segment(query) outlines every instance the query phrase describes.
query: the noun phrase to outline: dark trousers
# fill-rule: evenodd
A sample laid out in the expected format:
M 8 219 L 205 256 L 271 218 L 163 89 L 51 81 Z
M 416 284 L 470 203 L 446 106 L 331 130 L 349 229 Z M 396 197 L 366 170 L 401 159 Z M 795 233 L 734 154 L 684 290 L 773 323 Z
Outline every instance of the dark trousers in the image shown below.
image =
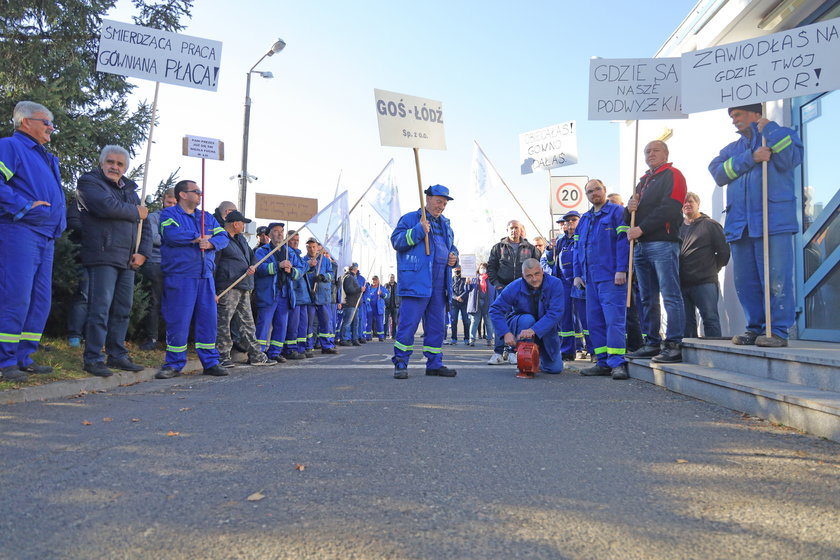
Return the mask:
M 140 274 L 147 282 L 149 286 L 149 296 L 147 313 L 142 322 L 143 328 L 147 336 L 152 339 L 158 339 L 159 335 L 159 325 L 162 296 L 163 278 L 161 270 L 160 263 L 152 262 L 147 261 L 139 270 Z
M 133 300 L 135 271 L 131 269 L 123 269 L 106 265 L 88 267 L 89 285 L 89 295 L 84 354 L 83 358 L 85 365 L 103 361 L 102 350 L 103 344 L 108 356 L 114 359 L 120 359 L 128 356 L 125 341 Z
M 396 332 L 398 324 L 399 316 L 399 307 L 395 308 L 386 308 L 385 313 L 385 318 L 386 334 L 393 338 L 396 336 Z
M 464 330 L 464 336 L 463 338 L 465 342 L 469 341 L 470 326 L 471 320 L 469 315 L 467 312 L 467 302 L 465 301 L 459 302 L 452 299 L 450 308 L 451 318 L 451 338 L 453 342 L 457 342 L 457 326 L 459 315 L 460 315 L 463 322 Z
M 686 319 L 685 338 L 696 338 L 698 334 L 696 311 L 699 311 L 703 325 L 704 337 L 721 337 L 721 329 L 718 310 L 719 292 L 719 286 L 717 282 L 681 287 L 685 308 Z

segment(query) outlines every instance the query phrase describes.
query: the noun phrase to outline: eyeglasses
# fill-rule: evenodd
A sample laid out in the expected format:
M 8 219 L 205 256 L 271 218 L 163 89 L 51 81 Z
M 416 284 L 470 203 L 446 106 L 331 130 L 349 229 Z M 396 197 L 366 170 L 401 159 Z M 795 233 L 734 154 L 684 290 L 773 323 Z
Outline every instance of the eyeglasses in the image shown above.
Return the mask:
M 183 192 L 190 193 L 194 193 L 198 195 L 202 195 L 202 191 L 198 189 L 193 189 L 195 190 L 187 190 Z
M 46 127 L 50 127 L 55 128 L 55 124 L 50 120 L 49 119 L 31 118 L 25 118 L 28 120 L 34 120 L 42 122 Z

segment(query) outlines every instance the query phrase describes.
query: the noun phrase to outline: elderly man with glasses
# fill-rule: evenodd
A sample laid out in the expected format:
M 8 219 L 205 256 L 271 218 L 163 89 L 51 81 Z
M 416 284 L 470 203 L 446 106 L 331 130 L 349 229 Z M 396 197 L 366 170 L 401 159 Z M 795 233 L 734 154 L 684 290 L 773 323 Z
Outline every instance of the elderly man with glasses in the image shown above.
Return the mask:
M 0 139 L 0 279 L 0 349 L 0 374 L 6 380 L 25 381 L 28 373 L 50 373 L 52 368 L 34 364 L 30 355 L 36 351 L 49 314 L 51 302 L 51 282 L 55 239 L 61 235 L 66 226 L 66 208 L 57 158 L 44 148 L 55 129 L 52 113 L 45 106 L 29 101 L 20 101 L 13 110 L 14 135 Z

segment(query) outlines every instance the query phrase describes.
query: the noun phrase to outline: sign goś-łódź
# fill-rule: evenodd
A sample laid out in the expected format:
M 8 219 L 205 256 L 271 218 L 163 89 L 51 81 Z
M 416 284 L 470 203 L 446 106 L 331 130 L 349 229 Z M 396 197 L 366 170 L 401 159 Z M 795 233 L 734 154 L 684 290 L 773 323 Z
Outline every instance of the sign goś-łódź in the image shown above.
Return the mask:
M 176 85 L 217 92 L 222 46 L 221 42 L 156 29 L 103 19 L 97 58 L 97 71 L 127 76 Z
M 446 150 L 445 140 L 444 115 L 441 102 L 382 90 L 374 89 L 375 101 L 381 145 L 403 147 Z
M 529 174 L 536 170 L 549 170 L 554 168 L 578 163 L 578 158 L 576 136 L 576 124 L 574 120 L 548 127 L 520 134 L 520 156 L 521 174 Z
M 683 108 L 690 113 L 788 98 L 840 89 L 840 18 L 824 21 L 761 37 L 682 54 Z
M 681 109 L 680 57 L 670 58 L 636 59 L 593 59 L 590 63 L 589 90 L 589 120 L 635 120 L 687 118 Z

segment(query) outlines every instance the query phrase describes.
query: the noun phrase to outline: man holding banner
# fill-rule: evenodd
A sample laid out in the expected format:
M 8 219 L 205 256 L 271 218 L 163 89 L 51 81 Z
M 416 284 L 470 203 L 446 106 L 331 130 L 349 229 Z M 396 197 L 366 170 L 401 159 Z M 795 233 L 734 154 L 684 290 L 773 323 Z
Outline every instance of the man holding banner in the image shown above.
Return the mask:
M 426 375 L 448 377 L 455 377 L 456 371 L 443 365 L 442 346 L 445 334 L 445 312 L 449 289 L 450 268 L 458 263 L 457 249 L 454 245 L 454 236 L 448 219 L 441 215 L 450 199 L 449 189 L 442 185 L 434 185 L 423 191 L 426 195 L 425 208 L 428 219 L 423 219 L 421 209 L 402 216 L 391 236 L 391 244 L 397 252 L 397 266 L 400 279 L 399 292 L 401 299 L 400 319 L 395 338 L 393 362 L 395 366 L 394 379 L 408 379 L 407 365 L 413 350 L 414 336 L 420 321 L 424 320 L 423 354 L 427 358 Z M 428 235 L 430 252 L 427 256 L 424 240 Z
M 803 160 L 803 145 L 795 131 L 763 117 L 760 103 L 729 108 L 729 115 L 741 138 L 725 147 L 708 167 L 718 186 L 727 186 L 727 210 L 724 232 L 731 249 L 735 287 L 747 321 L 746 333 L 732 337 L 733 344 L 772 347 L 787 347 L 788 330 L 795 320 L 795 308 L 793 279 L 794 257 L 793 234 L 799 232 L 793 171 Z M 764 269 L 762 199 L 762 162 L 767 162 L 768 214 L 771 333 L 769 337 L 761 334 L 766 328 L 764 301 Z

